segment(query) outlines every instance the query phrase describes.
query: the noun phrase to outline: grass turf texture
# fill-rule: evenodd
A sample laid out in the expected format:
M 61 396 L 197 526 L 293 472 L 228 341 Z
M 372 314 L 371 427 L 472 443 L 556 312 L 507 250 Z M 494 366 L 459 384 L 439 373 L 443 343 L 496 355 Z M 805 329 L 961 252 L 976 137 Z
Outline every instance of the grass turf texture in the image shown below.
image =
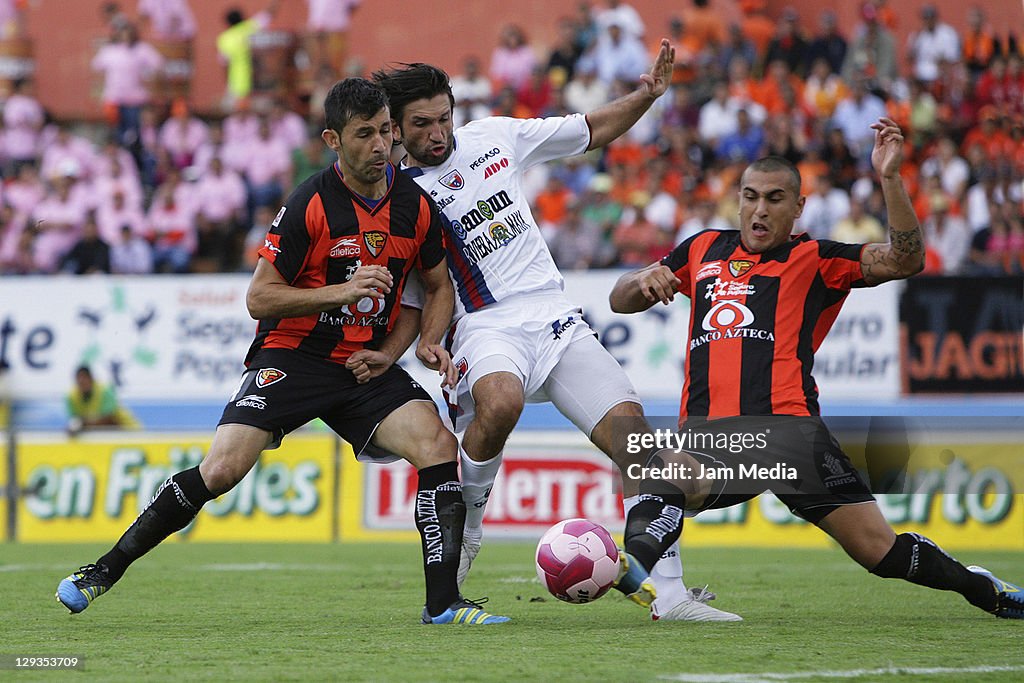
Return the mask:
M 159 680 L 295 680 L 622 681 L 667 680 L 679 676 L 946 667 L 954 669 L 1003 666 L 1014 670 L 906 675 L 898 680 L 977 681 L 1019 680 L 1024 674 L 1024 622 L 995 619 L 969 606 L 960 596 L 869 576 L 837 550 L 687 549 L 687 578 L 693 586 L 707 581 L 720 596 L 714 604 L 744 615 L 743 624 L 652 623 L 646 612 L 614 592 L 592 604 L 576 606 L 558 602 L 535 579 L 532 544 L 487 543 L 464 589 L 469 598 L 489 595 L 488 610 L 513 617 L 512 624 L 484 627 L 419 625 L 423 595 L 418 546 L 387 544 L 296 545 L 178 544 L 161 547 L 136 564 L 113 590 L 100 598 L 81 615 L 70 615 L 52 597 L 59 580 L 106 549 L 95 545 L 0 545 L 1 614 L 0 656 L 86 656 L 83 671 L 0 671 L 1 680 L 122 681 Z M 1013 581 L 1024 581 L 1024 553 L 972 552 L 959 555 Z M 882 675 L 866 675 L 819 680 L 879 680 Z

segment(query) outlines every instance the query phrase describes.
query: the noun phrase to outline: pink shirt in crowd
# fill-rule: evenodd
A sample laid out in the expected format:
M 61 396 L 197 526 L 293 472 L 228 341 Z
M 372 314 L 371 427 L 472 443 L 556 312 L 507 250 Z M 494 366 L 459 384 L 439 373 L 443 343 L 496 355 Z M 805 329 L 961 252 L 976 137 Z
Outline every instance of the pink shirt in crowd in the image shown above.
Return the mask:
M 271 123 L 272 137 L 282 140 L 290 150 L 300 149 L 305 145 L 307 135 L 306 125 L 302 117 L 294 112 L 286 111 L 280 117 L 272 120 Z
M 139 0 L 139 14 L 149 18 L 153 34 L 158 40 L 175 41 L 185 41 L 190 40 L 196 35 L 196 22 L 187 0 Z
M 74 245 L 80 236 L 89 208 L 88 194 L 73 186 L 67 196 L 63 197 L 56 193 L 52 193 L 36 206 L 32 214 L 32 219 L 36 224 L 39 234 L 35 242 L 35 259 L 40 269 L 45 272 L 56 272 L 61 259 Z
M 228 116 L 223 122 L 223 138 L 226 143 L 233 144 L 248 144 L 258 138 L 259 124 L 259 119 L 253 112 L 241 111 Z
M 194 194 L 198 213 L 210 222 L 217 223 L 228 221 L 242 209 L 246 206 L 247 196 L 245 185 L 241 178 L 236 172 L 224 169 L 219 176 L 207 171 L 194 185 Z
M 244 174 L 251 184 L 258 186 L 267 184 L 279 178 L 283 174 L 290 175 L 292 166 L 290 152 L 285 143 L 275 137 L 250 145 L 246 158 Z
M 97 211 L 96 217 L 100 235 L 103 240 L 112 245 L 122 240 L 122 227 L 126 225 L 130 226 L 133 235 L 142 236 L 146 235 L 146 220 L 140 208 L 132 206 L 126 206 L 118 208 L 112 202 L 101 204 Z
M 360 0 L 306 0 L 309 7 L 308 28 L 312 31 L 346 31 L 350 25 L 351 15 L 355 8 L 361 4 Z
M 40 172 L 42 178 L 50 179 L 62 172 L 62 166 L 69 161 L 76 163 L 79 177 L 91 173 L 96 163 L 96 156 L 93 146 L 87 139 L 76 136 L 67 136 L 63 139 L 58 138 L 45 145 L 41 161 Z
M 194 117 L 183 119 L 172 117 L 162 125 L 159 135 L 159 144 L 169 155 L 176 167 L 183 168 L 192 164 L 197 150 L 208 140 L 208 130 L 206 124 Z
M 189 253 L 195 253 L 197 245 L 197 238 L 195 222 L 195 213 L 192 206 L 184 204 L 176 200 L 169 204 L 165 201 L 165 197 L 156 197 L 147 215 L 147 225 L 148 231 L 156 246 L 177 246 L 185 248 Z
M 44 112 L 38 101 L 31 97 L 19 94 L 12 94 L 3 105 L 4 139 L 4 147 L 8 157 L 19 160 L 31 159 L 37 156 L 40 132 L 42 126 L 44 122 Z
M 149 97 L 146 82 L 159 71 L 163 63 L 163 59 L 153 46 L 140 40 L 133 45 L 122 43 L 114 43 L 102 46 L 91 62 L 93 69 L 104 73 L 104 86 L 102 98 L 104 102 L 118 105 L 133 106 L 140 106 L 146 103 Z

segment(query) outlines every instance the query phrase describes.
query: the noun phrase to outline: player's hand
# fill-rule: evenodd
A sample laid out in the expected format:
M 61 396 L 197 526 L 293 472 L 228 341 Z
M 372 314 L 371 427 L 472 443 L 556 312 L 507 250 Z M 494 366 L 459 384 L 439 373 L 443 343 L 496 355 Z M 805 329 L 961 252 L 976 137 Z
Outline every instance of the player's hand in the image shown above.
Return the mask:
M 670 268 L 662 264 L 658 264 L 639 273 L 637 282 L 643 296 L 649 301 L 653 303 L 661 302 L 667 305 L 672 302 L 682 283 Z
M 359 266 L 348 282 L 341 285 L 344 291 L 340 305 L 356 303 L 365 297 L 370 297 L 382 300 L 386 294 L 390 293 L 393 282 L 392 274 L 384 267 L 377 265 Z
M 904 138 L 898 125 L 891 119 L 883 117 L 870 126 L 875 132 L 874 144 L 871 156 L 872 165 L 878 175 L 883 178 L 891 178 L 897 176 L 903 160 L 903 154 Z
M 658 98 L 666 91 L 672 80 L 675 56 L 675 49 L 667 39 L 662 39 L 660 48 L 656 59 L 649 72 L 640 76 L 640 88 L 644 90 L 654 98 Z
M 438 371 L 439 375 L 443 377 L 441 387 L 454 388 L 458 380 L 458 372 L 447 350 L 441 344 L 418 344 L 416 351 L 416 356 L 428 368 Z
M 362 349 L 352 354 L 345 363 L 345 367 L 351 371 L 359 384 L 364 384 L 384 373 L 393 365 L 393 361 L 389 355 L 383 352 L 366 349 Z

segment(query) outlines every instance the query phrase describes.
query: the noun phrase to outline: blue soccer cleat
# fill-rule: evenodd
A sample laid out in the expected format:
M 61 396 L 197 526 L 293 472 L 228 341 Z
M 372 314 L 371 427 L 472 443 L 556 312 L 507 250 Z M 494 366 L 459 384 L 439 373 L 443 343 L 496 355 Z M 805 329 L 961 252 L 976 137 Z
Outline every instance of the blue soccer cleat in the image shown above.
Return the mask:
M 110 589 L 114 582 L 108 575 L 106 567 L 92 564 L 80 567 L 80 569 L 61 581 L 56 592 L 56 599 L 72 613 L 79 613 L 86 609 L 92 601 Z
M 505 623 L 510 621 L 510 617 L 492 615 L 483 610 L 480 606 L 487 600 L 471 601 L 461 597 L 446 610 L 438 616 L 430 617 L 425 607 L 422 616 L 422 624 L 453 624 L 486 625 Z
M 967 567 L 968 571 L 984 576 L 991 581 L 997 596 L 997 606 L 992 612 L 996 617 L 1011 619 L 1024 619 L 1024 589 L 1018 586 L 1000 579 L 982 567 L 973 565 Z
M 649 574 L 635 558 L 621 549 L 619 555 L 620 568 L 618 577 L 613 584 L 615 588 L 623 593 L 631 600 L 644 607 L 650 607 L 656 597 L 655 587 L 650 579 Z

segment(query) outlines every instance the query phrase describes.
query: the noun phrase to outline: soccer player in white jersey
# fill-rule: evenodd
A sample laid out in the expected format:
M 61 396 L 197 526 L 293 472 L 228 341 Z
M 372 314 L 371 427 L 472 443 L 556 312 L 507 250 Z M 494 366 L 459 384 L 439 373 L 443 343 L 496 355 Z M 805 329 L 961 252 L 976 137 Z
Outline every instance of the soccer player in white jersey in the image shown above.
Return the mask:
M 664 39 L 651 70 L 640 76 L 634 91 L 589 113 L 529 120 L 495 117 L 472 121 L 453 132 L 452 115 L 454 100 L 446 72 L 421 62 L 378 72 L 373 77 L 387 92 L 396 129 L 407 154 L 402 165 L 434 199 L 445 218 L 450 273 L 456 288 L 456 308 L 447 343 L 460 372 L 460 381 L 448 396 L 454 428 L 461 437 L 460 455 L 467 516 L 459 578 L 462 582 L 480 548 L 484 508 L 499 467 L 504 445 L 526 402 L 550 401 L 621 468 L 626 514 L 639 500 L 637 482 L 625 476 L 627 466 L 637 458 L 626 454 L 624 432 L 648 428 L 639 399 L 626 374 L 599 342 L 578 308 L 564 296 L 562 278 L 553 261 L 523 193 L 522 175 L 530 166 L 603 147 L 627 131 L 666 90 L 671 79 L 675 49 Z M 642 605 L 651 604 L 653 619 L 737 622 L 739 616 L 710 607 L 684 587 L 678 544 L 672 545 L 651 573 L 658 599 L 649 585 L 631 587 L 625 578 L 618 587 Z

